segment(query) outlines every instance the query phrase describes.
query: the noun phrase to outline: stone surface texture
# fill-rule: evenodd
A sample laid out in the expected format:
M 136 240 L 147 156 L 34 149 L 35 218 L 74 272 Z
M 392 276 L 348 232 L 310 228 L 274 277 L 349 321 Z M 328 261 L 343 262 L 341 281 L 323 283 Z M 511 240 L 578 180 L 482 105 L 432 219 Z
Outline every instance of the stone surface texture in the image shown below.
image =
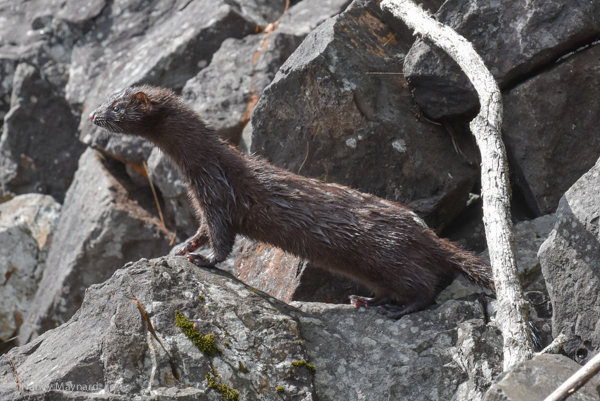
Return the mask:
M 169 249 L 169 235 L 161 228 L 160 221 L 139 205 L 128 190 L 102 162 L 100 154 L 89 148 L 82 156 L 73 183 L 68 191 L 48 254 L 46 268 L 29 312 L 19 334 L 19 344 L 24 344 L 47 330 L 54 328 L 67 321 L 80 307 L 87 287 L 107 280 L 119 266 L 126 262 L 136 260 L 143 256 L 157 256 L 167 254 Z
M 593 166 L 600 155 L 600 137 L 594 134 L 600 124 L 600 100 L 595 95 L 600 89 L 600 45 L 596 45 L 576 53 L 542 74 L 532 78 L 508 92 L 504 99 L 504 116 L 503 133 L 511 165 L 515 175 L 515 182 L 521 189 L 530 208 L 537 214 L 545 214 L 554 212 L 562 195 L 586 172 Z
M 464 157 L 454 151 L 451 138 L 443 128 L 415 117 L 412 98 L 401 75 L 392 75 L 401 71 L 402 59 L 413 40 L 413 36 L 397 34 L 387 22 L 386 17 L 375 2 L 356 0 L 345 11 L 322 24 L 306 38 L 302 44 L 284 64 L 258 101 L 251 120 L 253 128 L 252 151 L 295 173 L 335 182 L 409 205 L 434 228 L 441 228 L 463 209 L 478 169 L 469 167 Z
M 585 362 L 600 350 L 600 327 L 597 323 L 600 319 L 600 196 L 598 189 L 600 182 L 600 161 L 570 188 L 561 199 L 556 214 L 556 225 L 540 249 L 538 254 L 553 307 L 552 328 L 555 337 L 562 333 L 569 337 L 564 349 L 567 355 L 581 363 Z
M 300 326 L 310 359 L 316 368 L 314 383 L 319 401 L 395 400 L 459 400 L 476 399 L 485 392 L 501 369 L 501 354 L 502 340 L 498 330 L 485 324 L 483 311 L 479 302 L 449 301 L 443 305 L 405 316 L 398 320 L 391 320 L 378 314 L 374 310 L 356 309 L 350 306 L 294 302 L 305 314 L 300 320 Z
M 15 348 L 0 358 L 0 398 L 4 401 L 31 399 L 76 400 L 200 400 L 215 401 L 223 399 L 217 390 L 208 387 L 207 375 L 212 375 L 216 384 L 224 384 L 239 392 L 239 400 L 313 400 L 313 378 L 307 368 L 292 366 L 292 362 L 309 358 L 302 342 L 298 319 L 291 315 L 292 308 L 250 288 L 229 276 L 199 268 L 179 256 L 150 260 L 143 259 L 118 271 L 105 283 L 91 286 L 78 313 L 64 325 L 41 336 L 25 347 Z M 212 334 L 217 349 L 208 354 L 202 353 L 175 323 L 176 310 L 185 316 L 203 336 Z M 285 392 L 279 396 L 276 386 L 282 386 Z M 20 391 L 16 379 L 17 375 L 21 386 Z
M 543 400 L 549 395 L 561 384 L 581 368 L 579 364 L 562 355 L 546 355 L 535 356 L 532 360 L 521 363 L 503 376 L 499 382 L 493 384 L 485 396 L 484 401 L 520 401 Z M 588 383 L 573 394 L 569 396 L 568 400 L 587 401 L 599 400 L 600 396 L 600 380 L 596 375 Z
M 457 0 L 445 2 L 436 15 L 437 20 L 451 27 L 471 42 L 483 59 L 502 89 L 526 78 L 531 74 L 580 46 L 597 40 L 600 30 L 600 4 L 596 2 L 576 2 L 568 0 L 536 0 L 530 1 L 500 0 Z M 404 66 L 406 77 L 414 91 L 415 99 L 425 114 L 435 119 L 464 113 L 478 108 L 478 101 L 473 87 L 454 61 L 442 51 L 434 47 L 428 40 L 416 40 L 407 57 Z
M 0 187 L 19 194 L 35 192 L 52 195 L 57 201 L 62 202 L 77 167 L 77 160 L 86 148 L 77 138 L 77 119 L 71 113 L 67 102 L 40 73 L 38 69 L 22 62 L 15 71 L 11 101 L 11 107 L 4 119 L 3 133 L 0 137 Z
M 3 280 L 0 286 L 0 341 L 5 342 L 17 334 L 17 331 L 30 307 L 43 273 L 48 252 L 60 213 L 61 206 L 49 195 L 28 194 L 18 196 L 7 202 L 0 204 L 0 261 L 0 276 Z

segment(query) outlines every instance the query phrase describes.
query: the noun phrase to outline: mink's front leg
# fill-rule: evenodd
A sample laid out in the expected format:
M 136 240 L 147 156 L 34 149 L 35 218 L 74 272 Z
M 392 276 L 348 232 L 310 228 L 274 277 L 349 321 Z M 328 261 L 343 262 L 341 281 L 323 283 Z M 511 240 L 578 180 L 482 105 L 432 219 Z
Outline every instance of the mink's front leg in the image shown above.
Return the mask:
M 212 267 L 216 264 L 224 261 L 232 250 L 235 238 L 229 217 L 221 213 L 222 209 L 215 209 L 218 213 L 212 213 L 208 209 L 205 213 L 206 226 L 208 231 L 208 238 L 210 242 L 212 250 L 210 254 L 206 257 L 202 255 L 193 253 L 188 253 L 188 260 L 200 267 Z
M 187 254 L 196 250 L 207 243 L 208 243 L 209 239 L 208 235 L 208 231 L 205 224 L 202 224 L 194 235 L 186 240 L 185 243 L 178 247 L 171 250 L 170 255 L 181 256 Z

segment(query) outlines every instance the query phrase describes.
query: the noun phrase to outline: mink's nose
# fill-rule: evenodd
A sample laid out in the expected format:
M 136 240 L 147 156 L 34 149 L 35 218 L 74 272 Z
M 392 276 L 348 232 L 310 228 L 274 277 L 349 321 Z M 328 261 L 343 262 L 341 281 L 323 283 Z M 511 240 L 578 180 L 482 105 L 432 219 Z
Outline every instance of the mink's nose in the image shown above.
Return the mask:
M 93 122 L 95 117 L 95 112 L 91 112 L 93 113 L 90 113 L 89 118 L 91 122 Z

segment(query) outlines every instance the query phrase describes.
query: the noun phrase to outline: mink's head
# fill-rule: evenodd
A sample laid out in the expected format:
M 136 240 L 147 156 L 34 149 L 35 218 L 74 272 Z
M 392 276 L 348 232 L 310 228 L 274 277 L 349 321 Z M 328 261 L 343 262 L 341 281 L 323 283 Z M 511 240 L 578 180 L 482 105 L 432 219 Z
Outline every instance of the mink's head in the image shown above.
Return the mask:
M 129 88 L 116 94 L 90 114 L 90 121 L 96 125 L 110 132 L 140 136 L 155 141 L 160 133 L 161 123 L 175 112 L 182 107 L 181 102 L 174 93 L 166 89 L 143 85 L 145 86 Z

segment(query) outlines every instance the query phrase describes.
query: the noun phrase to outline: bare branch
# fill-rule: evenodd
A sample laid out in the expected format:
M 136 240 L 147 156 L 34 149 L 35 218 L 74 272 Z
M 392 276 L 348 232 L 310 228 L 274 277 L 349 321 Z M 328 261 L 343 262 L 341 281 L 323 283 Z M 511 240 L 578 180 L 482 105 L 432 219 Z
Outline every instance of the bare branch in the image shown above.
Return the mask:
M 509 197 L 508 167 L 505 148 L 501 139 L 502 109 L 502 97 L 495 80 L 480 57 L 469 42 L 449 27 L 438 22 L 425 11 L 409 0 L 383 0 L 380 7 L 403 21 L 418 34 L 423 35 L 449 54 L 460 66 L 472 83 L 478 94 L 481 106 L 480 112 L 471 123 L 470 127 L 480 149 L 482 159 L 481 175 L 484 222 L 491 264 L 494 274 L 498 304 L 497 320 L 504 336 L 504 367 L 505 371 L 522 361 L 530 359 L 533 354 L 531 336 L 528 325 L 529 309 L 518 280 L 514 251 L 514 242 L 510 212 Z

